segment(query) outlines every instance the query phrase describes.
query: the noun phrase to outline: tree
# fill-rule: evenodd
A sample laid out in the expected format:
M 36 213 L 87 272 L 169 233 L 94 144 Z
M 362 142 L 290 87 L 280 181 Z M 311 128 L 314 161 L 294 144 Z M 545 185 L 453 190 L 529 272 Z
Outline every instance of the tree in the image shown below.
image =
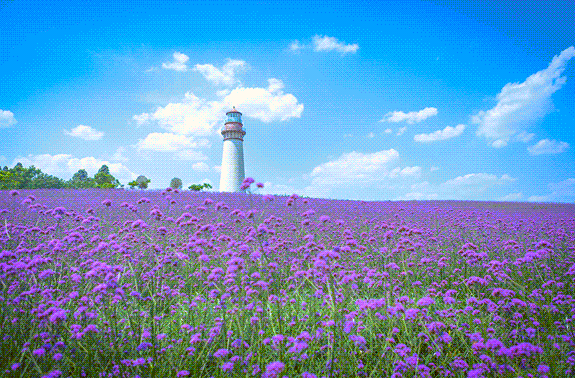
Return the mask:
M 102 173 L 110 175 L 109 167 L 106 165 L 102 165 L 98 171 L 97 173 Z
M 141 189 L 145 189 L 148 187 L 148 183 L 152 182 L 151 181 L 151 180 L 146 178 L 144 175 L 140 175 L 136 180 L 137 184 L 138 182 L 138 187 Z
M 59 178 L 49 175 L 34 167 L 33 165 L 28 168 L 23 167 L 21 163 L 18 163 L 13 169 L 2 169 L 0 172 L 0 189 L 28 189 L 51 188 L 62 188 L 66 187 L 66 182 Z
M 109 173 L 109 169 L 107 165 L 103 165 L 98 171 L 94 177 L 95 182 L 99 188 L 115 188 L 120 186 L 120 182 L 113 176 Z
M 188 189 L 195 191 L 200 191 L 203 189 L 211 189 L 212 187 L 210 184 L 206 183 L 202 184 L 193 184 L 188 187 Z
M 170 187 L 174 189 L 181 189 L 183 184 L 181 179 L 176 177 L 172 179 L 170 183 Z
M 84 169 L 79 169 L 78 172 L 73 175 L 72 180 L 76 181 L 80 181 L 85 182 L 83 181 L 88 181 L 89 178 L 86 170 Z
M 94 178 L 87 177 L 89 176 L 85 169 L 81 169 L 73 175 L 72 179 L 67 182 L 67 187 L 75 189 L 94 188 L 98 187 L 98 185 Z

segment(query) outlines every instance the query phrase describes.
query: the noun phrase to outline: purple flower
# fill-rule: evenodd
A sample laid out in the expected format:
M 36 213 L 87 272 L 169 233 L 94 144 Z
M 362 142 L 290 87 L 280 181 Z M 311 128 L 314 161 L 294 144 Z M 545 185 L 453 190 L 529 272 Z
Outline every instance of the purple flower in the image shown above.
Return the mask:
M 222 365 L 221 368 L 224 372 L 228 372 L 234 369 L 234 363 L 232 362 L 227 362 Z
M 284 369 L 285 368 L 285 364 L 279 361 L 275 361 L 267 365 L 266 368 L 265 375 L 264 373 L 263 377 L 268 378 L 277 378 L 277 377 Z
M 220 349 L 216 351 L 213 356 L 216 358 L 221 358 L 226 356 L 230 353 L 229 350 L 225 349 Z
M 37 356 L 41 356 L 45 354 L 46 352 L 46 351 L 43 347 L 39 348 L 33 351 L 33 354 Z
M 190 375 L 189 374 L 189 371 L 185 370 L 182 370 L 177 373 L 177 377 L 181 377 Z
M 423 297 L 417 302 L 417 306 L 427 306 L 435 304 L 435 300 L 429 297 Z
M 537 372 L 543 374 L 548 373 L 550 370 L 549 366 L 545 365 L 539 365 L 537 369 Z

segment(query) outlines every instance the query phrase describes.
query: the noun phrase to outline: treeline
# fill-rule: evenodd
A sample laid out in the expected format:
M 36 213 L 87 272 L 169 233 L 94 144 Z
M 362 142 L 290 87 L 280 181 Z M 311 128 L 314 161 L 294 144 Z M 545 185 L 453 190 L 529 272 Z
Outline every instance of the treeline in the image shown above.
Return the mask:
M 89 177 L 86 169 L 81 169 L 76 172 L 70 180 L 66 180 L 44 173 L 33 165 L 27 168 L 18 162 L 12 169 L 5 166 L 0 171 L 0 190 L 29 189 L 76 189 L 99 188 L 105 189 L 122 188 L 124 187 L 110 172 L 107 165 L 103 165 L 93 177 Z M 151 180 L 141 174 L 136 180 L 128 183 L 129 188 L 147 189 Z M 203 184 L 193 184 L 188 187 L 189 190 L 199 191 L 213 188 L 210 184 L 205 183 Z M 182 181 L 178 177 L 171 180 L 170 186 L 175 189 L 182 189 Z

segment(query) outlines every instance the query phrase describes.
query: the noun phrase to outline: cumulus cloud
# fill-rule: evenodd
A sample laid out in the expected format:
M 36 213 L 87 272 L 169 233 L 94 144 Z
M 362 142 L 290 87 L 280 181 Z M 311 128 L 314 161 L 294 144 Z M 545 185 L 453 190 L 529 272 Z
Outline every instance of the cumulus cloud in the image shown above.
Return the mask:
M 5 110 L 0 109 L 0 128 L 7 128 L 17 123 L 16 118 L 15 120 L 14 115 L 11 111 Z
M 388 128 L 384 130 L 385 135 L 386 134 L 390 134 L 392 133 L 392 129 L 390 128 Z
M 445 140 L 453 138 L 458 136 L 462 134 L 466 125 L 460 124 L 455 127 L 455 128 L 448 126 L 442 130 L 438 130 L 432 133 L 426 134 L 418 134 L 414 136 L 414 141 L 422 143 L 428 143 L 432 142 Z
M 551 197 L 547 195 L 533 195 L 529 197 L 526 199 L 530 202 L 549 202 L 551 201 Z
M 570 145 L 566 142 L 559 141 L 546 139 L 544 139 L 533 145 L 528 147 L 528 151 L 531 155 L 552 154 L 557 154 L 562 152 L 566 150 Z
M 569 178 L 563 181 L 555 183 L 549 183 L 549 187 L 552 192 L 552 195 L 556 198 L 564 200 L 568 197 L 572 197 L 575 196 L 575 178 Z
M 402 180 L 417 178 L 421 173 L 421 167 L 399 167 L 399 154 L 394 148 L 371 153 L 352 152 L 343 154 L 338 158 L 316 166 L 309 175 L 311 182 L 303 191 L 305 195 L 324 197 L 343 191 L 354 192 L 354 196 L 361 195 L 357 193 L 358 188 L 367 189 L 373 186 L 381 188 L 393 185 Z
M 298 52 L 306 47 L 300 43 L 298 40 L 294 40 L 290 45 L 290 47 L 289 47 L 292 52 Z
M 230 108 L 232 104 L 246 116 L 258 119 L 266 123 L 274 121 L 285 121 L 291 118 L 300 118 L 304 108 L 304 105 L 298 102 L 297 98 L 293 95 L 282 91 L 284 85 L 282 81 L 274 78 L 268 79 L 268 88 L 248 88 L 240 87 L 233 90 L 224 98 L 223 102 Z
M 75 137 L 85 140 L 100 140 L 104 136 L 104 132 L 95 129 L 89 126 L 83 125 L 78 125 L 78 126 L 69 131 L 64 129 L 64 134 Z
M 188 68 L 186 63 L 188 62 L 189 58 L 188 56 L 179 52 L 174 52 L 173 55 L 174 61 L 172 62 L 166 62 L 162 64 L 162 68 L 167 69 L 173 70 L 181 72 L 187 71 Z M 151 70 L 149 70 L 145 72 L 149 72 Z
M 399 111 L 395 111 L 385 114 L 384 118 L 379 121 L 382 122 L 392 122 L 396 123 L 400 122 L 405 121 L 409 124 L 417 123 L 422 121 L 430 117 L 438 114 L 437 109 L 432 107 L 427 107 L 419 111 L 413 111 L 406 113 Z
M 410 189 L 407 193 L 395 198 L 399 200 L 407 200 L 411 199 L 424 200 L 438 199 L 455 200 L 475 199 L 477 200 L 494 199 L 497 192 L 507 189 L 516 179 L 504 174 L 499 177 L 497 175 L 485 173 L 471 173 L 451 179 L 439 184 L 432 184 L 427 181 L 419 182 L 411 185 Z
M 575 56 L 575 48 L 572 46 L 562 51 L 559 55 L 554 57 L 548 67 L 531 75 L 523 83 L 507 83 L 496 97 L 497 103 L 491 110 L 477 112 L 472 118 L 472 123 L 479 125 L 476 134 L 485 138 L 490 141 L 495 141 L 491 146 L 496 147 L 504 147 L 515 134 L 520 134 L 531 123 L 545 116 L 553 107 L 551 96 L 565 84 L 567 78 L 561 75 L 565 68 L 566 63 Z
M 408 128 L 404 126 L 404 127 L 399 128 L 396 134 L 398 136 L 400 136 L 404 134 L 407 129 Z
M 522 199 L 523 198 L 523 194 L 520 192 L 516 192 L 518 193 L 511 193 L 502 197 L 501 197 L 497 200 L 504 201 L 518 201 Z
M 177 152 L 174 157 L 179 160 L 197 161 L 201 161 L 209 159 L 208 158 L 205 154 L 200 151 L 186 149 Z
M 161 127 L 171 132 L 180 134 L 209 135 L 213 133 L 215 126 L 225 118 L 224 103 L 216 101 L 209 102 L 194 95 L 188 91 L 182 101 L 168 104 L 164 107 L 158 107 L 154 113 L 143 113 L 132 117 L 140 125 L 150 122 L 155 122 Z
M 68 154 L 62 154 L 52 155 L 48 154 L 32 155 L 32 154 L 25 157 L 18 157 L 14 159 L 13 165 L 20 161 L 24 166 L 34 165 L 37 168 L 41 169 L 45 173 L 66 179 L 70 179 L 79 169 L 85 169 L 90 176 L 95 175 L 102 165 L 108 165 L 111 174 L 124 183 L 134 180 L 138 175 L 131 171 L 122 163 L 99 159 L 94 157 L 89 157 L 77 158 Z
M 206 101 L 189 92 L 185 94 L 185 98 L 181 102 L 175 103 L 170 103 L 164 107 L 158 107 L 154 113 L 143 113 L 132 116 L 139 126 L 149 122 L 156 122 L 161 127 L 173 133 L 188 135 L 210 135 L 221 125 L 225 118 L 225 112 L 234 106 L 243 113 L 244 117 L 256 118 L 266 123 L 274 121 L 286 121 L 292 118 L 300 118 L 303 111 L 304 105 L 298 102 L 297 98 L 292 94 L 283 92 L 284 84 L 280 79 L 269 78 L 267 88 L 252 88 L 238 87 L 231 91 L 220 101 Z
M 529 197 L 528 200 L 530 202 L 573 202 L 575 199 L 575 178 L 569 178 L 559 182 L 549 183 L 548 186 L 550 193 L 545 195 L 534 195 Z
M 526 143 L 532 140 L 535 136 L 535 134 L 533 133 L 528 133 L 524 131 L 521 132 L 515 135 L 515 139 L 518 141 Z
M 167 133 L 150 133 L 145 138 L 138 141 L 135 146 L 139 151 L 144 150 L 162 152 L 173 152 L 190 148 L 210 147 L 210 142 L 206 139 L 195 140 L 191 137 L 187 137 L 181 134 Z
M 129 159 L 125 156 L 124 155 L 125 151 L 126 151 L 124 147 L 120 146 L 120 148 L 119 146 L 111 157 L 111 160 L 116 161 L 127 162 Z
M 197 172 L 205 172 L 209 171 L 209 166 L 204 162 L 199 162 L 192 165 L 192 169 Z
M 207 80 L 217 85 L 221 84 L 228 85 L 232 85 L 237 83 L 240 81 L 234 76 L 239 72 L 247 68 L 247 62 L 240 60 L 233 60 L 228 58 L 226 62 L 220 70 L 211 64 L 196 64 L 193 70 L 199 72 Z
M 334 37 L 315 35 L 312 39 L 313 47 L 314 51 L 318 52 L 325 51 L 334 51 L 334 50 L 343 54 L 352 53 L 356 53 L 359 48 L 358 44 L 346 44 L 340 41 Z

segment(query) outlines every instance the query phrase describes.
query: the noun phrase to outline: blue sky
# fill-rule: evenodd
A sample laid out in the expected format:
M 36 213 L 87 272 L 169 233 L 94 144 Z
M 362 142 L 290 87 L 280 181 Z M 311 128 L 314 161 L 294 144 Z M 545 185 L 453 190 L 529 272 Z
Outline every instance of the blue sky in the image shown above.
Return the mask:
M 226 112 L 233 104 L 244 114 L 246 175 L 265 183 L 264 193 L 306 195 L 316 197 L 372 200 L 443 199 L 571 202 L 575 201 L 575 33 L 572 24 L 575 8 L 572 2 L 426 1 L 379 2 L 307 1 L 176 2 L 162 1 L 116 2 L 0 0 L 0 165 L 32 164 L 48 173 L 67 179 L 82 167 L 93 175 L 103 163 L 124 184 L 142 173 L 152 180 L 150 188 L 165 188 L 173 177 L 180 177 L 186 185 L 208 181 L 218 190 L 222 148 L 221 128 Z

